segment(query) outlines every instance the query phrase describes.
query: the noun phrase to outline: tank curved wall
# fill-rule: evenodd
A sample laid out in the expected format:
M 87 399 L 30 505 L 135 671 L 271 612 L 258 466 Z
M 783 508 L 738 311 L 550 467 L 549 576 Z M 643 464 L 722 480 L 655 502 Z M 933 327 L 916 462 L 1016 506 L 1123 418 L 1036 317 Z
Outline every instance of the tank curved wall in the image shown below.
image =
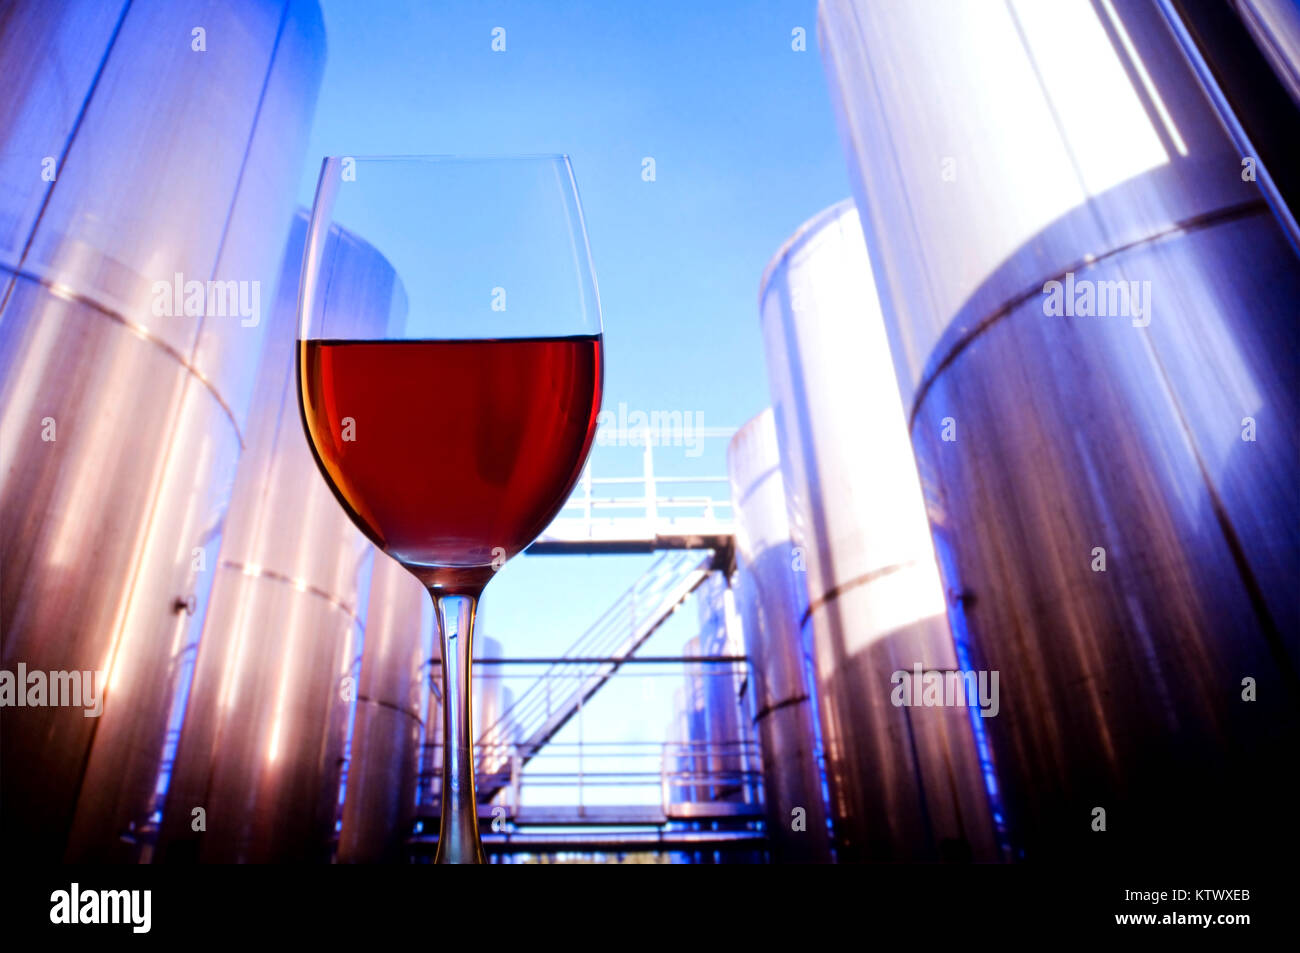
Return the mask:
M 1300 648 L 1300 490 L 1297 486 L 1300 350 L 1293 326 L 1300 295 L 1300 268 L 1155 4 L 1125 1 L 985 4 L 926 1 L 898 4 L 822 0 L 819 23 L 823 55 L 875 274 L 955 626 L 977 668 L 1001 671 L 1002 709 L 987 725 L 1018 854 L 1031 858 L 1116 860 L 1129 855 L 1204 858 L 1277 849 L 1276 817 L 1287 816 L 1277 752 L 1297 746 L 1297 655 Z M 1095 830 L 1098 807 L 1109 812 L 1109 834 Z M 1247 683 L 1268 687 L 1249 700 Z
M 507 764 L 509 743 L 506 726 L 500 721 L 505 710 L 504 681 L 500 667 L 495 665 L 483 665 L 476 668 L 472 680 L 473 708 L 473 729 L 475 741 L 478 773 L 487 774 L 502 770 Z M 496 639 L 475 633 L 474 659 L 499 659 L 503 656 L 501 643 Z
M 483 634 L 479 628 L 475 634 L 473 649 L 475 664 L 471 681 L 473 730 L 475 739 L 476 774 L 478 778 L 476 793 L 482 796 L 487 785 L 482 775 L 508 771 L 512 744 L 516 743 L 515 728 L 509 719 L 501 720 L 508 707 L 510 694 L 500 665 L 477 665 L 481 659 L 502 659 L 501 641 Z M 420 816 L 436 828 L 441 795 L 443 720 L 440 698 L 434 693 L 442 690 L 439 647 L 435 622 L 431 677 L 434 690 L 430 692 L 422 747 L 419 798 Z M 500 800 L 503 795 L 498 794 L 492 799 Z
M 3 837 L 15 859 L 123 860 L 133 826 L 149 812 L 190 606 L 200 604 L 214 574 L 205 559 L 220 528 L 245 432 L 245 420 L 284 241 L 323 60 L 323 24 L 314 1 L 268 0 L 232 5 L 28 0 L 5 4 L 0 14 L 0 69 L 6 88 L 0 122 L 0 321 L 0 626 L 4 669 L 101 672 L 102 714 L 88 719 L 77 707 L 12 709 L 1 720 Z M 211 41 L 198 52 L 194 24 L 201 23 Z
M 710 744 L 708 751 L 709 772 L 713 780 L 710 793 L 710 800 L 746 802 L 753 798 L 746 780 L 748 725 L 742 720 L 741 691 L 746 681 L 745 672 L 733 663 L 703 663 L 695 666 L 698 676 L 702 679 L 706 695 L 707 724 Z M 700 652 L 706 656 L 743 655 L 745 651 L 739 625 L 735 617 L 734 600 L 723 572 L 713 571 L 695 592 L 700 629 Z
M 405 863 L 405 840 L 414 814 L 420 740 L 423 736 L 427 688 L 426 666 L 432 655 L 433 618 L 427 594 L 421 584 L 395 561 L 377 553 L 371 577 L 362 664 L 351 745 L 351 754 L 338 849 L 340 863 Z
M 241 462 L 166 799 L 157 855 L 164 862 L 271 862 L 328 860 L 338 803 L 339 777 L 348 722 L 358 691 L 355 662 L 361 650 L 373 548 L 354 527 L 319 472 L 303 432 L 294 373 L 298 274 L 306 232 L 306 216 L 299 214 L 284 258 L 281 291 L 275 303 L 273 338 L 263 362 L 250 445 Z M 337 245 L 330 294 L 348 297 L 355 313 L 389 314 L 406 308 L 401 281 L 374 248 L 336 227 L 326 240 Z M 204 830 L 195 830 L 193 819 L 199 807 L 206 816 Z
M 665 734 L 664 762 L 665 786 L 662 799 L 666 809 L 672 814 L 672 806 L 691 801 L 691 792 L 684 782 L 691 769 L 686 746 L 689 740 L 686 687 L 684 679 L 682 684 L 673 688 L 672 716 Z
M 792 548 L 785 563 L 767 571 L 794 574 L 806 588 L 799 625 L 807 627 L 812 649 L 836 854 L 841 862 L 927 861 L 993 858 L 992 822 L 965 707 L 902 707 L 894 704 L 895 672 L 957 670 L 912 460 L 879 325 L 870 323 L 875 300 L 852 204 L 842 202 L 803 226 L 769 263 L 760 288 L 760 312 L 773 401 L 768 468 L 784 490 Z M 747 507 L 742 501 L 738 542 L 748 531 Z
M 796 573 L 772 412 L 768 409 L 736 432 L 727 452 L 736 522 L 737 561 L 735 597 L 753 680 L 753 720 L 759 743 L 770 858 L 776 863 L 817 863 L 831 860 L 827 820 L 817 748 L 816 711 L 807 658 L 810 648 L 802 636 L 801 621 L 808 602 L 802 578 Z
M 708 680 L 700 663 L 687 663 L 684 667 L 684 685 L 683 706 L 684 728 L 681 755 L 684 773 L 683 792 L 687 801 L 693 803 L 704 803 L 710 800 L 712 792 L 707 782 L 709 775 L 709 711 Z M 686 641 L 682 651 L 685 656 L 698 656 L 702 654 L 701 638 L 697 635 Z

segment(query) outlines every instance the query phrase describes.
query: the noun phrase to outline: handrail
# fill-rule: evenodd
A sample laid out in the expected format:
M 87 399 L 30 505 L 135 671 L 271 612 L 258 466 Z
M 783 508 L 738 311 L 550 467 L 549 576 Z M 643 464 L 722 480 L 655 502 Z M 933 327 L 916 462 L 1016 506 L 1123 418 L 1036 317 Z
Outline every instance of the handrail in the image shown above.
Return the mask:
M 755 739 L 732 740 L 597 742 L 558 742 L 541 758 L 578 764 L 576 768 L 529 771 L 526 784 L 536 788 L 616 789 L 620 788 L 659 789 L 659 811 L 666 818 L 684 813 L 697 814 L 726 809 L 733 815 L 745 804 L 759 814 L 763 802 L 762 777 L 758 764 L 759 745 Z M 523 753 L 517 745 L 476 745 L 482 759 L 488 759 L 487 747 L 504 752 L 500 761 L 508 766 L 508 782 L 498 789 L 509 794 L 497 804 L 506 808 L 508 817 L 521 817 L 522 765 Z M 432 744 L 428 763 L 435 767 L 421 775 L 421 791 L 428 795 L 421 803 L 426 810 L 437 805 L 436 799 L 440 744 Z M 583 766 L 583 758 L 631 762 L 620 768 L 590 770 Z M 478 776 L 485 782 L 497 781 L 502 771 L 481 771 Z M 644 810 L 646 805 L 626 805 L 626 811 Z M 581 797 L 578 804 L 566 807 L 582 814 Z M 566 810 L 565 806 L 552 805 L 547 810 Z M 603 749 L 584 753 L 583 748 Z M 696 795 L 706 791 L 703 801 Z
M 594 672 L 581 662 L 557 661 L 538 677 L 493 724 L 482 729 L 481 738 L 508 736 L 516 732 L 526 735 L 521 745 L 524 765 L 572 717 L 581 703 L 595 693 L 617 670 L 623 657 L 630 655 L 707 576 L 712 554 L 703 557 L 692 551 L 665 552 L 564 654 L 576 656 L 609 656 L 611 661 L 593 666 Z M 556 705 L 552 684 L 572 682 L 575 686 Z M 654 606 L 643 618 L 636 611 L 637 600 Z M 626 608 L 628 620 L 626 627 L 618 623 Z
M 688 522 L 696 535 L 721 536 L 730 535 L 733 508 L 729 496 L 729 478 L 724 474 L 690 475 L 663 475 L 657 472 L 654 460 L 654 449 L 659 443 L 639 430 L 629 433 L 639 438 L 622 446 L 635 446 L 641 454 L 641 472 L 637 475 L 596 476 L 593 472 L 594 458 L 585 466 L 577 486 L 538 541 L 542 546 L 571 545 L 595 538 L 598 527 L 602 535 L 611 530 L 628 538 L 642 539 L 660 535 L 660 529 L 677 530 Z M 705 428 L 700 437 L 728 438 L 735 432 L 734 428 Z M 700 491 L 661 495 L 660 490 L 667 487 L 697 487 Z M 620 495 L 619 489 L 640 490 L 634 495 Z

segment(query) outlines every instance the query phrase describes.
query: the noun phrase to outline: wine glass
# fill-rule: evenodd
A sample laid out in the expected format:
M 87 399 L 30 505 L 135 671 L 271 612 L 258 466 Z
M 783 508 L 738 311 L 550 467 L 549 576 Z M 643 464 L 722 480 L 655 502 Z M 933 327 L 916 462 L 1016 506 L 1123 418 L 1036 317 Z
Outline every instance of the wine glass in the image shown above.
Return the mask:
M 603 354 L 598 296 L 578 194 L 567 155 L 506 157 L 329 157 L 323 162 L 305 248 L 299 296 L 298 391 L 304 426 L 320 470 L 348 515 L 366 536 L 418 578 L 431 594 L 441 638 L 444 730 L 441 817 L 436 863 L 484 863 L 477 823 L 470 688 L 473 626 L 479 594 L 497 569 L 536 538 L 566 501 L 592 447 L 603 387 Z M 356 244 L 370 245 L 379 256 L 350 254 Z

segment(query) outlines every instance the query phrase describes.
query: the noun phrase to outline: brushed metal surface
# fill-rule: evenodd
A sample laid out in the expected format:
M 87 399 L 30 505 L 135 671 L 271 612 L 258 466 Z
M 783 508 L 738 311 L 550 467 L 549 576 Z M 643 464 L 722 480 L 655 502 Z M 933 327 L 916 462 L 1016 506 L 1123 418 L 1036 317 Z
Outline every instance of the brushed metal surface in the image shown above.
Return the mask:
M 215 572 L 195 557 L 219 532 L 238 457 L 251 381 L 265 335 L 261 326 L 242 327 L 239 317 L 166 316 L 155 312 L 155 282 L 228 280 L 263 286 L 268 310 L 321 62 L 322 24 L 314 2 L 96 4 L 72 1 L 7 3 L 0 18 L 0 68 L 8 88 L 0 139 L 6 188 L 0 201 L 0 652 L 6 669 L 103 670 L 108 682 L 102 716 L 87 720 L 80 709 L 14 709 L 3 718 L 3 833 L 14 857 L 117 861 L 135 856 L 129 831 L 148 814 L 187 628 L 198 621 L 176 610 L 177 602 L 201 604 Z M 204 54 L 191 49 L 191 31 L 200 22 L 214 40 Z M 46 418 L 54 421 L 57 439 L 41 440 Z
M 736 515 L 737 574 L 736 599 L 753 676 L 753 718 L 760 746 L 770 856 L 773 863 L 823 863 L 831 860 L 826 807 L 818 758 L 815 695 L 811 679 L 811 645 L 803 636 L 801 624 L 807 605 L 807 595 L 790 539 L 786 498 L 772 413 L 767 409 L 736 432 L 728 449 L 728 466 Z
M 164 809 L 156 856 L 162 863 L 328 861 L 348 719 L 359 693 L 354 663 L 361 652 L 372 558 L 381 558 L 353 525 L 320 475 L 303 432 L 294 373 L 298 273 L 308 222 L 300 211 L 284 253 L 280 289 L 269 318 L 271 336 L 260 371 L 248 446 L 240 465 Z M 341 267 L 335 279 L 356 275 L 360 286 L 350 291 L 359 306 L 387 310 L 400 283 L 390 269 L 381 281 L 383 257 L 365 242 L 336 231 L 331 237 L 342 255 L 356 259 L 355 267 Z M 202 808 L 205 829 L 195 830 L 194 816 Z
M 739 810 L 745 805 L 754 805 L 753 816 L 760 815 L 761 791 L 757 788 L 762 766 L 753 742 L 754 734 L 748 703 L 752 699 L 749 691 L 750 671 L 737 663 L 701 663 L 694 666 L 701 676 L 705 695 L 707 742 L 705 764 L 708 775 L 707 800 L 721 811 Z M 744 639 L 733 593 L 722 571 L 713 571 L 695 592 L 700 626 L 699 645 L 703 655 L 745 656 Z M 761 853 L 724 851 L 714 854 L 712 861 L 724 864 L 752 864 L 765 860 Z M 748 821 L 714 820 L 709 826 L 716 830 L 733 827 L 746 828 Z
M 395 561 L 377 553 L 371 579 L 364 648 L 351 745 L 351 753 L 338 848 L 339 863 L 399 863 L 405 861 L 405 840 L 414 814 L 420 740 L 425 728 L 423 719 L 428 695 L 427 667 L 433 651 L 433 618 L 429 599 L 422 585 Z
M 505 697 L 504 678 L 500 667 L 490 665 L 477 667 L 472 682 L 472 720 L 477 759 L 476 771 L 480 774 L 490 774 L 501 770 L 508 765 L 510 755 L 509 746 L 511 740 L 508 728 L 501 720 L 505 710 Z M 498 659 L 502 657 L 502 646 L 499 640 L 480 634 L 486 631 L 486 626 L 475 632 L 474 659 Z M 482 626 L 483 613 L 478 624 Z
M 894 705 L 894 672 L 965 670 L 953 644 L 911 447 L 856 209 L 847 201 L 826 210 L 798 230 L 767 266 L 760 291 L 760 312 L 774 406 L 774 426 L 789 507 L 791 535 L 804 567 L 809 603 L 804 619 L 812 628 L 821 719 L 838 857 L 843 861 L 995 859 L 995 820 L 972 728 L 986 720 L 966 706 L 931 707 Z
M 1300 308 L 1300 268 L 1154 4 L 1127 2 L 873 4 L 823 0 L 819 23 L 824 55 L 882 302 L 957 638 L 979 668 L 1001 670 L 1002 712 L 987 725 L 1017 857 L 1054 860 L 1255 858 L 1292 849 L 1296 839 L 1282 752 L 1296 750 L 1300 496 L 1294 476 L 1300 354 L 1293 323 Z M 1069 280 L 1147 282 L 1145 313 L 1055 316 L 1044 307 L 1046 287 Z M 1095 830 L 1097 807 L 1107 811 L 1107 831 Z
M 702 803 L 710 799 L 710 788 L 708 784 L 708 761 L 707 746 L 710 740 L 708 718 L 708 699 L 707 682 L 700 664 L 688 663 L 684 666 L 683 723 L 682 779 L 684 792 L 689 802 Z M 687 656 L 699 656 L 702 652 L 701 640 L 698 634 L 685 642 L 682 653 Z
M 70 139 L 126 6 L 126 0 L 105 3 L 94 0 L 52 0 L 46 3 L 6 3 L 0 10 L 0 63 L 4 64 L 6 95 L 0 103 L 0 178 L 6 185 L 6 197 L 0 205 L 0 262 L 12 270 L 22 255 L 44 203 L 56 182 L 46 175 L 46 158 L 52 160 L 51 172 L 57 177 Z M 12 273 L 0 272 L 0 295 L 7 295 L 12 279 Z M 75 24 L 75 29 L 60 30 L 53 27 L 60 21 Z
M 705 687 L 708 729 L 710 744 L 708 751 L 709 774 L 714 780 L 708 798 L 713 801 L 751 801 L 756 795 L 742 774 L 748 767 L 745 742 L 751 737 L 748 721 L 741 718 L 744 686 L 747 680 L 747 672 L 732 663 L 695 665 Z M 700 630 L 700 651 L 705 655 L 744 655 L 745 648 L 732 594 L 723 573 L 716 571 L 710 574 L 695 592 Z
M 505 686 L 505 675 L 500 665 L 475 666 L 471 685 L 472 703 L 471 707 L 477 774 L 497 773 L 507 769 L 512 752 L 510 746 L 518 741 L 516 727 L 510 719 L 501 721 L 513 695 Z M 420 804 L 436 815 L 441 797 L 443 722 L 440 697 L 431 691 L 426 710 L 422 748 L 422 776 L 426 779 L 426 786 L 420 790 Z M 502 658 L 502 645 L 499 640 L 483 634 L 482 621 L 486 614 L 479 612 L 472 654 L 475 660 Z M 435 639 L 431 661 L 432 685 L 441 691 L 440 647 Z M 499 802 L 506 798 L 508 791 L 503 788 L 492 800 Z

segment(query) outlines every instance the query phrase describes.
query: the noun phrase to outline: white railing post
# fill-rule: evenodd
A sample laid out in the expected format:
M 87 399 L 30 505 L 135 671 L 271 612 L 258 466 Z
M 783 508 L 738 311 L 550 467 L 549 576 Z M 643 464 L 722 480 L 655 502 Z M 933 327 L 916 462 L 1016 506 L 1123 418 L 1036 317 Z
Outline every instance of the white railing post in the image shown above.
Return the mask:
M 585 816 L 583 791 L 584 773 L 583 748 L 583 696 L 585 687 L 585 683 L 579 687 L 578 696 L 577 718 L 578 748 L 578 817 Z
M 637 591 L 635 586 L 631 591 L 628 603 L 628 623 L 627 638 L 631 638 L 635 633 L 637 626 Z
M 662 745 L 660 770 L 661 780 L 661 808 L 665 818 L 669 817 L 669 806 L 670 802 L 668 770 L 670 742 L 666 742 Z
M 594 536 L 592 497 L 593 478 L 591 472 L 591 461 L 588 460 L 581 477 L 584 496 L 584 521 L 589 539 Z
M 650 430 L 648 426 L 643 430 L 644 442 L 644 455 L 643 453 L 646 500 L 646 513 L 652 536 L 657 533 L 657 493 L 654 474 Z
M 511 754 L 510 758 L 511 764 L 511 794 L 512 814 L 517 817 L 520 809 L 521 761 L 518 745 L 510 745 Z

